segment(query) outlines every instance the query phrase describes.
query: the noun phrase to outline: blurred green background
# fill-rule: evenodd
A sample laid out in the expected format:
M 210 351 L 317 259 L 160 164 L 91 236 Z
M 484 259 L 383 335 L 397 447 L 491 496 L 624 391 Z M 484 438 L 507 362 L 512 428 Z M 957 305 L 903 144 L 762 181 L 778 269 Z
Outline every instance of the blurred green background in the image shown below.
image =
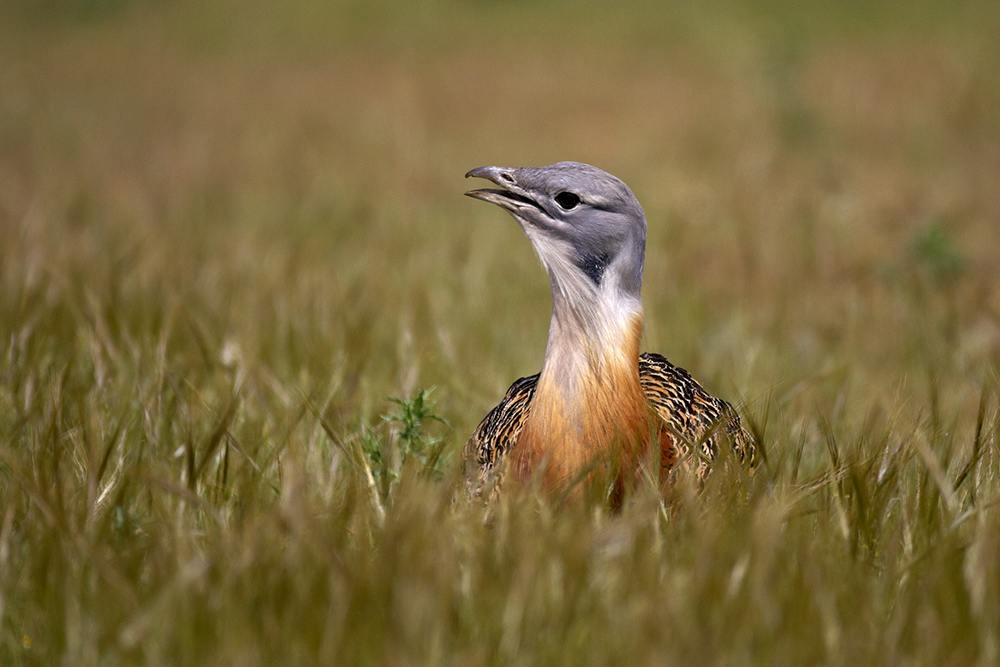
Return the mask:
M 995 664 L 1000 629 L 996 394 L 1000 348 L 1000 8 L 995 2 L 638 2 L 625 5 L 583 1 L 157 2 L 153 0 L 15 0 L 0 7 L 0 644 L 3 664 L 293 664 L 317 661 L 482 664 L 617 660 L 727 664 Z M 456 453 L 477 422 L 517 377 L 537 372 L 544 351 L 550 305 L 547 278 L 516 224 L 499 211 L 463 197 L 465 171 L 479 165 L 538 166 L 561 160 L 590 162 L 626 180 L 643 204 L 649 224 L 645 277 L 646 348 L 664 354 L 742 410 L 764 435 L 769 462 L 755 478 L 731 481 L 753 499 L 741 505 L 720 487 L 671 513 L 650 497 L 618 518 L 514 504 L 485 526 L 475 510 L 449 510 Z M 420 391 L 433 387 L 415 439 L 402 435 Z M 646 629 L 619 644 L 605 635 L 615 621 Z M 414 457 L 440 474 L 428 476 L 407 468 Z M 441 446 L 442 460 L 428 464 L 424 449 Z

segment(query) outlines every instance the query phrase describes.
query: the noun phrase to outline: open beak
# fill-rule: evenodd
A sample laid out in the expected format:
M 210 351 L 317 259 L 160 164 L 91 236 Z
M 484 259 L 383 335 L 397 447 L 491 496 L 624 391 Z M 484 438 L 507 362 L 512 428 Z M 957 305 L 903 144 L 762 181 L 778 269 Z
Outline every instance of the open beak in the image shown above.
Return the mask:
M 521 188 L 517 185 L 514 175 L 515 170 L 496 166 L 484 166 L 469 171 L 465 176 L 489 180 L 503 189 L 477 189 L 466 192 L 464 195 L 495 204 L 512 213 L 527 209 L 541 210 L 540 206 Z

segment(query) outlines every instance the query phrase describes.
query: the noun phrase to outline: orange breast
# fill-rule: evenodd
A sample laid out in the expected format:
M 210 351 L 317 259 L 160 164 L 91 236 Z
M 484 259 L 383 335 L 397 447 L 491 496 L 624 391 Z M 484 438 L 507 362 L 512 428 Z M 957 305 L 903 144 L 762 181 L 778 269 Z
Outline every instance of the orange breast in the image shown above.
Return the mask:
M 640 318 L 621 345 L 574 377 L 568 386 L 561 385 L 543 370 L 524 425 L 508 460 L 514 477 L 523 483 L 540 482 L 545 489 L 562 489 L 584 479 L 606 479 L 612 473 L 616 481 L 616 495 L 634 484 L 639 466 L 650 459 L 650 443 L 657 449 L 661 480 L 676 460 L 673 442 L 660 419 L 650 408 L 639 380 L 638 351 L 641 323 Z

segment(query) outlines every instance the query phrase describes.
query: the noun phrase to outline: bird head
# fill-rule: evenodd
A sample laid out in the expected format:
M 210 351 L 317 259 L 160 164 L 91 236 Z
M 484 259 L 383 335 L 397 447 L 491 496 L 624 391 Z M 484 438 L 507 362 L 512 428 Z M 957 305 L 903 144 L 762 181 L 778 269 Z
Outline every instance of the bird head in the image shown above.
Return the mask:
M 471 197 L 496 204 L 505 210 L 520 224 L 549 273 L 555 298 L 579 302 L 623 299 L 639 303 L 646 232 L 645 216 L 638 201 L 626 184 L 614 176 L 587 164 L 572 162 L 562 162 L 540 168 L 485 166 L 468 171 L 466 177 L 486 178 L 500 189 L 478 189 L 464 193 Z

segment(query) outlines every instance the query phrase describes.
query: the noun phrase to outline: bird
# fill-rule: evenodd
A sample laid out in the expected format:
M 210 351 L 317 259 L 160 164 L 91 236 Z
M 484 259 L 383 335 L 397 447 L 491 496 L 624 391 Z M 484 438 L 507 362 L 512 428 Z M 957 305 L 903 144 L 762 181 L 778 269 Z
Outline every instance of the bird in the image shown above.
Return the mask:
M 654 463 L 660 484 L 668 482 L 679 462 L 686 461 L 704 481 L 721 442 L 728 441 L 740 461 L 755 462 L 756 442 L 731 404 L 708 393 L 689 373 L 657 353 L 640 353 L 644 322 L 641 293 L 647 226 L 644 210 L 624 181 L 594 166 L 577 162 L 561 162 L 543 167 L 484 166 L 470 170 L 465 177 L 484 179 L 499 187 L 470 190 L 465 195 L 500 206 L 518 222 L 548 274 L 552 297 L 552 314 L 541 372 L 514 381 L 501 401 L 481 421 L 463 448 L 467 486 L 473 497 L 496 497 L 512 477 L 521 486 L 538 483 L 545 490 L 564 491 L 605 470 L 614 502 L 638 482 L 648 461 Z

